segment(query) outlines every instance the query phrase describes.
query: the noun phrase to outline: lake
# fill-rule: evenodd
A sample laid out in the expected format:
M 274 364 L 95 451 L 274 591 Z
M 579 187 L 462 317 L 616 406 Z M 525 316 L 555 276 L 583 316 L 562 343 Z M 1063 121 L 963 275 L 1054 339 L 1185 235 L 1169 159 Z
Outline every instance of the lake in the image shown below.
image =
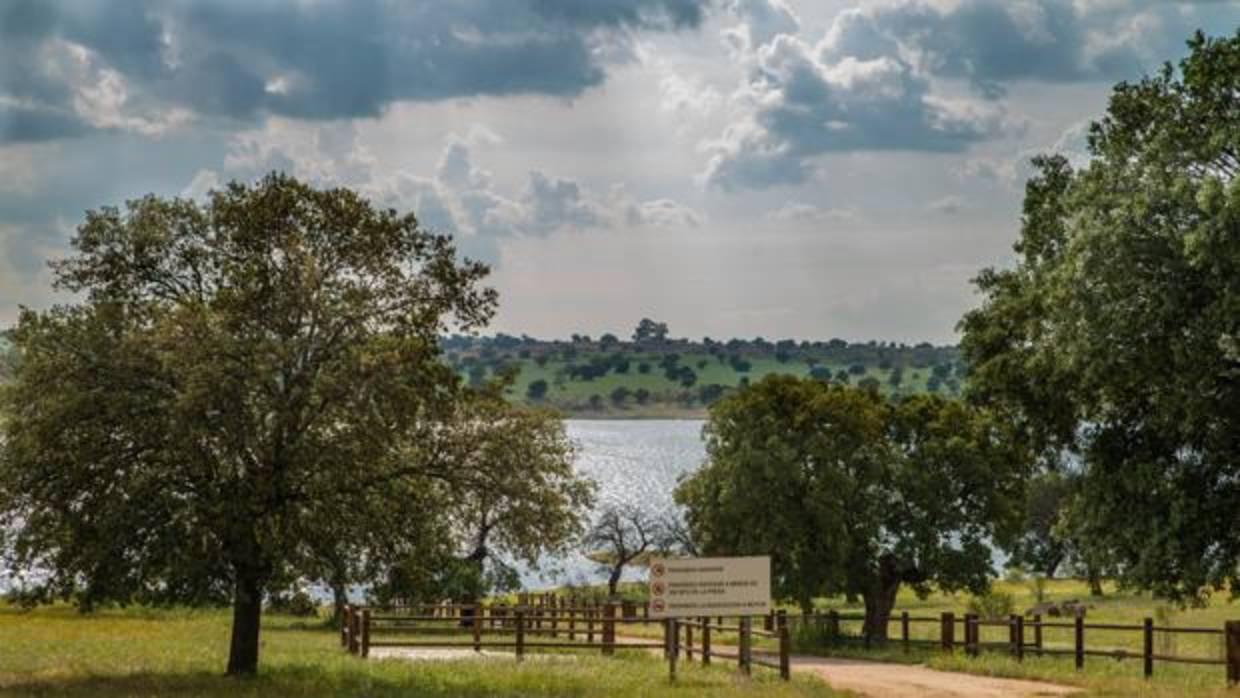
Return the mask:
M 577 445 L 576 465 L 578 472 L 598 482 L 598 507 L 610 503 L 634 503 L 653 513 L 661 513 L 673 507 L 672 494 L 678 477 L 697 468 L 705 458 L 704 444 L 701 439 L 702 420 L 585 420 L 571 419 L 565 421 L 567 433 Z M 544 561 L 541 571 L 525 570 L 522 575 L 523 584 L 531 588 L 564 583 L 599 583 L 605 579 L 596 565 L 578 553 L 564 558 Z M 625 579 L 638 579 L 641 575 L 641 570 L 630 570 Z

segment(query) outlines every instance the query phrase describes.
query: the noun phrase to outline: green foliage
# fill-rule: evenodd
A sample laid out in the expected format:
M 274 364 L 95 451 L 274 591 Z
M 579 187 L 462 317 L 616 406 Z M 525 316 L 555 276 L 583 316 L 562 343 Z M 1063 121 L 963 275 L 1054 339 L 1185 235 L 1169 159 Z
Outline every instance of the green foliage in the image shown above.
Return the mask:
M 1013 595 L 1007 592 L 996 590 L 988 590 L 982 593 L 971 595 L 967 604 L 968 613 L 977 615 L 981 619 L 989 621 L 1006 620 L 1015 612 L 1015 599 Z
M 548 388 L 547 380 L 539 379 L 530 383 L 527 387 L 526 394 L 529 399 L 535 401 L 540 401 L 545 398 Z
M 676 501 L 685 507 L 688 525 L 703 554 L 772 554 L 774 592 L 808 609 L 814 595 L 843 592 L 861 595 L 876 619 L 889 613 L 898 589 L 906 583 L 922 594 L 933 588 L 985 590 L 990 572 L 990 540 L 1007 540 L 1017 524 L 1027 459 L 1010 446 L 1003 424 L 985 412 L 937 397 L 919 396 L 892 403 L 872 391 L 783 376 L 770 376 L 717 402 L 704 431 L 709 461 L 676 488 Z M 885 638 L 886 622 L 876 621 L 867 632 Z
M 1075 530 L 1114 559 L 1126 581 L 1181 600 L 1199 599 L 1211 589 L 1240 589 L 1240 531 L 1235 515 L 1240 489 L 1240 360 L 1240 104 L 1240 32 L 1231 37 L 1216 39 L 1195 36 L 1178 71 L 1168 65 L 1158 75 L 1115 87 L 1106 115 L 1090 129 L 1091 162 L 1076 171 L 1061 157 L 1035 158 L 1036 176 L 1027 183 L 1017 265 L 1008 271 L 984 270 L 975 281 L 986 301 L 961 322 L 972 399 L 1003 411 L 1052 466 L 1069 450 L 1079 453 L 1084 466 Z
M 272 594 L 268 603 L 268 611 L 296 617 L 316 617 L 318 613 L 318 606 L 305 590 L 298 589 L 286 594 Z
M 19 569 L 40 569 L 42 598 L 72 598 L 85 609 L 102 602 L 215 603 L 232 600 L 236 611 L 229 672 L 256 671 L 261 604 L 265 591 L 323 571 L 325 558 L 355 559 L 362 548 L 374 559 L 414 544 L 443 517 L 433 507 L 408 515 L 429 481 L 450 482 L 473 472 L 427 448 L 442 416 L 453 415 L 460 385 L 438 352 L 437 338 L 450 327 L 472 327 L 490 318 L 495 294 L 478 286 L 486 267 L 457 263 L 451 240 L 422 231 L 413 216 L 378 210 L 348 190 L 317 191 L 284 175 L 272 175 L 253 186 L 232 183 L 204 204 L 150 197 L 90 212 L 73 241 L 75 253 L 55 265 L 56 284 L 81 300 L 42 312 L 24 311 L 12 337 L 21 359 L 12 383 L 2 390 L 5 447 L 0 458 L 0 515 L 7 530 L 6 551 Z

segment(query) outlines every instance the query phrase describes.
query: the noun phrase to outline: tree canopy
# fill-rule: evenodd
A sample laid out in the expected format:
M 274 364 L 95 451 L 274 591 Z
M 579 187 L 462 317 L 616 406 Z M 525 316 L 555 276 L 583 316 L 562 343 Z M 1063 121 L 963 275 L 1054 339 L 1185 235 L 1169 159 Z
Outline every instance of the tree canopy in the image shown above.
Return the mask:
M 935 396 L 917 396 L 893 404 L 874 391 L 773 374 L 715 403 L 705 430 L 708 462 L 680 484 L 674 496 L 684 508 L 694 541 L 704 554 L 771 554 L 775 594 L 809 607 L 814 596 L 841 592 L 863 596 L 867 607 L 867 635 L 883 639 L 897 590 L 906 583 L 923 595 L 935 586 L 945 590 L 984 590 L 992 573 L 990 541 L 1009 539 L 1018 524 L 1027 459 L 1012 446 L 1002 424 L 984 411 Z
M 1228 38 L 1194 37 L 1178 70 L 1168 65 L 1155 76 L 1116 86 L 1104 117 L 1090 127 L 1089 162 L 1076 170 L 1060 155 L 1034 159 L 1036 174 L 1027 184 L 1015 267 L 983 271 L 976 280 L 985 302 L 961 320 L 962 348 L 971 367 L 969 390 L 972 400 L 1006 412 L 1052 468 L 1075 452 L 1083 471 L 1077 523 L 1095 545 L 1105 548 L 1125 581 L 1174 598 L 1193 600 L 1212 589 L 1240 589 L 1240 409 L 1240 223 L 1240 31 Z
M 44 312 L 24 311 L 11 337 L 19 358 L 12 383 L 3 388 L 4 448 L 0 458 L 0 515 L 12 535 L 6 542 L 15 566 L 46 573 L 38 587 L 45 598 L 68 597 L 85 606 L 106 601 L 233 602 L 234 614 L 228 668 L 231 673 L 251 673 L 257 668 L 262 597 L 273 581 L 319 572 L 317 548 L 356 539 L 401 538 L 417 526 L 400 526 L 401 508 L 426 490 L 426 482 L 467 482 L 473 473 L 425 447 L 459 396 L 459 380 L 439 358 L 437 338 L 447 330 L 480 326 L 493 312 L 495 293 L 480 286 L 486 267 L 458 260 L 450 239 L 422 231 L 413 215 L 377 209 L 349 190 L 317 190 L 275 173 L 253 185 L 232 183 L 204 203 L 152 196 L 88 213 L 73 241 L 74 254 L 53 266 L 57 285 L 82 299 Z

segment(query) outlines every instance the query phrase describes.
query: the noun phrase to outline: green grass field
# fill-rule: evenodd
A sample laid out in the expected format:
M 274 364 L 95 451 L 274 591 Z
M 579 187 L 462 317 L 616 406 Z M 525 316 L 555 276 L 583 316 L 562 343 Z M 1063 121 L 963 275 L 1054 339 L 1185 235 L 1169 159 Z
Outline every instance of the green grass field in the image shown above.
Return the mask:
M 700 416 L 706 408 L 699 401 L 689 405 L 680 399 L 686 392 L 695 393 L 703 386 L 714 385 L 735 388 L 745 379 L 755 382 L 770 374 L 809 376 L 812 366 L 799 358 L 781 362 L 773 358 L 747 358 L 751 365 L 748 371 L 738 372 L 727 362 L 704 352 L 681 355 L 680 364 L 692 368 L 698 378 L 689 389 L 667 378 L 658 365 L 660 356 L 651 354 L 635 354 L 630 357 L 631 365 L 626 373 L 611 372 L 592 380 L 572 379 L 565 375 L 566 361 L 551 358 L 542 365 L 532 359 L 517 359 L 510 362 L 520 370 L 507 395 L 514 399 L 525 400 L 530 384 L 539 380 L 547 381 L 548 391 L 542 403 L 573 413 L 619 418 L 636 417 Z M 882 391 L 888 394 L 912 394 L 926 392 L 930 368 L 905 368 L 900 386 L 892 386 L 890 380 L 892 371 L 868 365 L 864 373 L 849 375 L 853 385 L 869 377 L 879 381 Z M 645 388 L 652 396 L 648 404 L 639 404 L 631 397 L 619 406 L 610 401 L 611 393 L 621 386 L 632 392 Z M 849 369 L 843 364 L 819 363 L 833 374 Z M 597 395 L 602 408 L 591 408 L 590 398 Z M 644 373 L 638 368 L 642 362 L 649 365 L 649 371 Z M 952 394 L 948 389 L 942 388 L 944 394 Z
M 890 625 L 892 641 L 888 646 L 866 649 L 859 641 L 825 646 L 811 633 L 794 638 L 794 652 L 900 662 L 924 663 L 938 669 L 1004 677 L 1037 679 L 1082 687 L 1087 695 L 1168 698 L 1175 696 L 1240 697 L 1240 688 L 1227 690 L 1223 666 L 1201 666 L 1156 662 L 1152 681 L 1142 678 L 1142 633 L 1128 631 L 1086 630 L 1087 649 L 1123 650 L 1136 656 L 1121 661 L 1105 657 L 1087 657 L 1084 671 L 1076 672 L 1072 657 L 1036 657 L 1029 651 L 1021 663 L 1001 652 L 984 652 L 977 658 L 914 646 L 906 655 L 899 643 L 899 622 Z M 1147 617 L 1155 618 L 1155 626 L 1222 628 L 1226 620 L 1240 620 L 1240 601 L 1230 601 L 1226 593 L 1217 596 L 1205 607 L 1180 609 L 1139 594 L 1119 592 L 1110 584 L 1104 585 L 1105 597 L 1090 597 L 1087 584 L 1076 580 L 1055 580 L 1046 583 L 1044 600 L 1057 602 L 1080 600 L 1088 605 L 1086 623 L 1138 625 Z M 1224 648 L 1221 636 L 1163 634 L 1155 633 L 1155 654 L 1222 659 Z M 899 594 L 896 611 L 908 610 L 911 616 L 937 616 L 944 612 L 965 613 L 971 596 L 934 594 L 923 600 L 906 588 Z M 1037 603 L 1031 582 L 996 581 L 994 591 L 1012 595 L 1014 612 L 1021 613 Z M 1072 629 L 1046 629 L 1043 636 L 1044 647 L 1070 649 L 1073 645 Z M 864 607 L 835 598 L 817 600 L 816 609 L 837 609 L 841 614 L 861 614 Z M 939 641 L 939 624 L 911 624 L 911 638 Z M 1007 628 L 982 627 L 982 642 L 1008 642 Z M 634 626 L 627 633 L 645 636 L 661 636 L 662 628 Z M 843 621 L 840 629 L 845 634 L 860 636 L 860 621 Z M 637 598 L 642 587 L 630 584 L 623 589 L 630 598 Z M 755 642 L 756 649 L 775 649 L 771 641 L 759 638 Z M 793 617 L 799 615 L 800 609 L 784 608 Z M 1034 632 L 1028 628 L 1026 637 L 1031 643 Z M 730 635 L 715 642 L 734 642 Z M 964 638 L 957 627 L 957 642 Z
M 797 677 L 785 684 L 772 672 L 759 672 L 747 679 L 725 667 L 683 666 L 674 685 L 668 683 L 667 664 L 646 652 L 621 652 L 610 658 L 581 653 L 519 663 L 507 657 L 414 663 L 401 660 L 361 660 L 340 649 L 336 632 L 319 623 L 278 616 L 265 618 L 259 676 L 239 680 L 224 676 L 230 614 L 220 610 L 106 610 L 84 616 L 65 606 L 28 611 L 0 606 L 0 696 L 108 698 L 127 696 L 229 697 L 264 696 L 696 696 L 827 697 L 841 695 L 813 678 Z

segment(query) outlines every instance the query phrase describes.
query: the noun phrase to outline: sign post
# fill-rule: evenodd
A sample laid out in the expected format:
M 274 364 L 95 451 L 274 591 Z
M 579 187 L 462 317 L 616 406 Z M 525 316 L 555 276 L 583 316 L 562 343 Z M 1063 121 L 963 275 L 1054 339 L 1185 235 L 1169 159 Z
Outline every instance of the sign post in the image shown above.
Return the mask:
M 770 612 L 770 556 L 752 557 L 708 558 L 685 558 L 681 559 L 655 558 L 650 561 L 650 614 L 652 618 L 688 618 L 706 616 L 742 616 L 766 614 Z

